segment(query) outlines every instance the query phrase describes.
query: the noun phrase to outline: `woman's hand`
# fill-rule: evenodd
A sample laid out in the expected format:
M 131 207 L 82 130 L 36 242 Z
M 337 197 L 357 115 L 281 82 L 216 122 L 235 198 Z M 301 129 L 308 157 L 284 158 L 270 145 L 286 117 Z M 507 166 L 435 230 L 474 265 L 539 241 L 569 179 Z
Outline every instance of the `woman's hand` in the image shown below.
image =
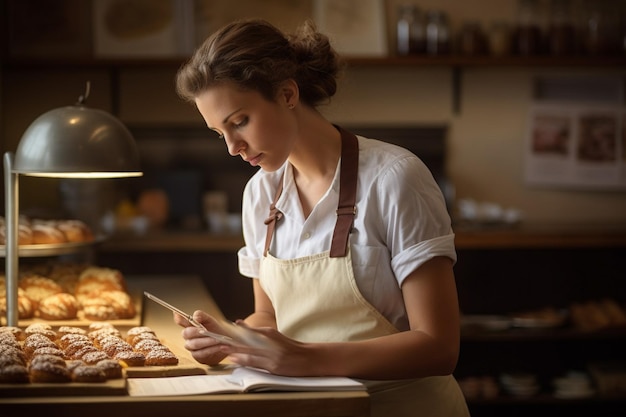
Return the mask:
M 251 328 L 242 321 L 237 321 L 238 325 L 258 334 L 266 339 L 267 343 L 263 343 L 263 346 L 258 347 L 235 345 L 234 346 L 222 344 L 218 348 L 223 354 L 227 354 L 230 362 L 240 365 L 264 369 L 274 374 L 289 376 L 316 375 L 315 366 L 316 362 L 313 357 L 314 353 L 313 345 L 303 343 L 290 339 L 280 333 L 275 329 L 269 327 Z
M 182 331 L 182 336 L 185 340 L 185 347 L 196 361 L 208 365 L 216 365 L 224 359 L 227 355 L 219 349 L 224 345 L 220 342 L 212 337 L 200 334 L 200 330 L 192 325 L 182 316 L 174 312 L 174 322 L 185 328 Z M 212 332 L 222 334 L 223 332 L 217 321 L 210 315 L 202 311 L 198 310 L 193 313 L 193 318 L 204 326 L 208 330 Z

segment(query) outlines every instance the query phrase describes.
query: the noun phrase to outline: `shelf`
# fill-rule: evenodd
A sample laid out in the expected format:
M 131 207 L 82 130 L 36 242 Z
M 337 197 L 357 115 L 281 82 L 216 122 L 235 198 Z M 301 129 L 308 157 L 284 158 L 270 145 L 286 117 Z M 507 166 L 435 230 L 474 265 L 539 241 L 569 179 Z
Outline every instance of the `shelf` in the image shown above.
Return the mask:
M 459 226 L 455 228 L 455 241 L 457 249 L 571 249 L 582 248 L 586 249 L 593 248 L 626 248 L 626 228 L 622 225 L 601 225 L 551 226 L 531 226 L 488 228 Z
M 364 57 L 354 56 L 345 58 L 349 67 L 392 67 L 405 66 L 428 67 L 554 67 L 609 68 L 626 68 L 626 56 L 565 56 L 561 57 L 547 56 L 482 56 L 442 55 L 440 56 L 412 56 Z M 179 68 L 189 57 L 173 57 L 171 58 L 118 59 L 73 58 L 61 59 L 15 58 L 3 60 L 2 65 L 5 69 L 69 69 L 112 69 L 131 68 L 166 67 Z
M 621 327 L 609 328 L 593 331 L 583 331 L 573 327 L 564 327 L 562 328 L 524 329 L 516 328 L 500 331 L 471 330 L 463 331 L 461 336 L 462 342 L 473 343 L 494 342 L 545 341 L 568 340 L 566 341 L 587 340 L 609 341 L 612 340 L 626 340 L 626 327 Z
M 381 67 L 388 66 L 437 66 L 460 67 L 582 67 L 586 68 L 619 67 L 624 68 L 626 64 L 626 55 L 622 56 L 565 56 L 561 57 L 547 56 L 474 56 L 452 55 L 444 55 L 440 56 L 409 56 L 405 57 L 397 56 L 381 58 L 357 57 L 346 58 L 349 66 L 377 66 Z
M 587 405 L 594 404 L 601 404 L 605 405 L 626 403 L 626 395 L 594 395 L 590 397 L 570 398 L 558 398 L 553 395 L 545 393 L 542 393 L 537 395 L 528 397 L 520 396 L 501 395 L 494 398 L 469 398 L 467 402 L 471 405 L 516 405 L 516 406 L 545 404 L 564 405 L 571 405 L 573 406 L 583 404 Z

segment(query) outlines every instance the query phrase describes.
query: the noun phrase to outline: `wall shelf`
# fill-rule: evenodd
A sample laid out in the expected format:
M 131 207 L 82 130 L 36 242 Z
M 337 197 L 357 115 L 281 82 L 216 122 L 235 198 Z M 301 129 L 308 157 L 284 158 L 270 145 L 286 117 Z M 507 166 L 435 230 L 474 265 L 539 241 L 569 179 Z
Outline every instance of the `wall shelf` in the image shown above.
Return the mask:
M 550 56 L 481 56 L 444 55 L 440 56 L 421 56 L 357 57 L 345 57 L 348 67 L 396 67 L 403 66 L 426 67 L 457 67 L 461 68 L 478 67 L 557 67 L 606 68 L 626 68 L 626 55 L 608 56 L 564 56 L 560 57 Z M 1 63 L 4 69 L 36 69 L 53 68 L 65 69 L 69 68 L 78 69 L 111 69 L 157 67 L 168 67 L 177 68 L 186 61 L 188 57 L 174 57 L 154 59 L 107 59 L 85 58 L 43 59 L 13 58 L 6 59 Z

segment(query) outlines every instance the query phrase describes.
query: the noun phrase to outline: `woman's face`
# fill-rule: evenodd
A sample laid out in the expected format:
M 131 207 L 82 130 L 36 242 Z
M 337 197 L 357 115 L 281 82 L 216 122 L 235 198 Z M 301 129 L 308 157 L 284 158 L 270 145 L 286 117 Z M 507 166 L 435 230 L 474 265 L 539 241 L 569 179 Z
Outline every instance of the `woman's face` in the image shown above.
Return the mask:
M 242 159 L 254 166 L 259 166 L 266 171 L 274 171 L 281 167 L 287 159 L 295 141 L 297 127 L 293 111 L 289 109 L 284 95 L 279 95 L 275 101 L 269 101 L 256 91 L 242 91 L 228 84 L 213 87 L 200 94 L 195 101 L 197 107 L 209 128 L 217 132 L 225 142 L 228 148 L 228 152 L 233 156 L 240 155 Z

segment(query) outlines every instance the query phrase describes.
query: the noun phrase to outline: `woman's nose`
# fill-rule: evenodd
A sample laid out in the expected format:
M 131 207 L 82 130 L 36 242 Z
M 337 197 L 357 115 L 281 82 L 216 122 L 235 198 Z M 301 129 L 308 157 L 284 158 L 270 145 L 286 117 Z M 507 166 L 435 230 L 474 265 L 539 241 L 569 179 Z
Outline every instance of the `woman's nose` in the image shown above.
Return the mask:
M 229 154 L 232 156 L 238 156 L 242 150 L 245 149 L 245 142 L 236 136 L 225 136 L 225 140 Z

